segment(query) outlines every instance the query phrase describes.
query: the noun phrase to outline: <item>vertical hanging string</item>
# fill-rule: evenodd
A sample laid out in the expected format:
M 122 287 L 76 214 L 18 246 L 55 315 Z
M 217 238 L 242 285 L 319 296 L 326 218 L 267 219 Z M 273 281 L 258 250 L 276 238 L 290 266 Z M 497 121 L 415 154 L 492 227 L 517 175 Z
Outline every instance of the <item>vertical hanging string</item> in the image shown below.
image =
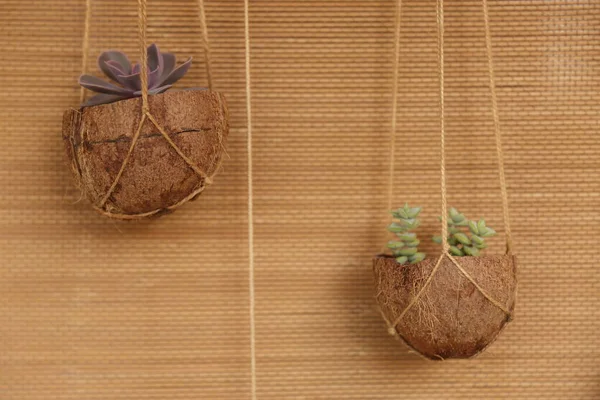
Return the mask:
M 441 178 L 442 221 L 442 235 L 443 251 L 442 256 L 448 251 L 449 245 L 447 240 L 448 232 L 447 222 L 448 214 L 447 216 L 446 171 L 445 148 L 445 111 L 444 88 L 444 4 L 443 0 L 437 0 L 438 53 L 439 83 L 440 100 L 439 104 L 440 112 L 441 150 L 441 162 L 440 166 Z
M 254 230 L 253 197 L 253 171 L 252 148 L 252 129 L 251 90 L 250 57 L 249 7 L 249 0 L 244 0 L 245 56 L 246 99 L 247 123 L 247 162 L 248 202 L 247 206 L 248 216 L 248 243 L 249 265 L 249 308 L 250 330 L 250 347 L 251 369 L 251 399 L 256 400 L 257 396 L 256 391 L 256 378 L 255 333 L 255 299 L 254 276 Z
M 85 74 L 87 67 L 89 48 L 89 35 L 91 15 L 91 0 L 86 0 L 85 5 L 84 34 L 82 44 L 82 56 L 81 75 Z M 82 85 L 80 88 L 80 96 L 79 103 L 82 104 L 85 100 L 86 90 Z
M 486 45 L 490 88 L 496 145 L 500 186 L 502 198 L 503 214 L 506 242 L 507 253 L 512 254 L 512 235 L 511 231 L 508 201 L 504 165 L 504 157 L 502 147 L 502 140 L 497 101 L 495 77 L 493 62 L 492 46 L 490 30 L 488 7 L 487 0 L 482 0 L 485 27 Z
M 392 209 L 394 186 L 395 166 L 396 129 L 397 127 L 397 111 L 398 93 L 399 63 L 401 24 L 402 0 L 397 0 L 396 6 L 395 23 L 394 52 L 392 88 L 391 120 L 389 138 L 389 165 L 388 180 L 387 209 L 388 211 Z M 380 309 L 381 314 L 388 327 L 388 333 L 395 336 L 397 332 L 392 324 L 387 317 L 384 312 Z M 384 253 L 387 249 L 385 243 L 381 252 Z
M 211 91 L 213 88 L 211 69 L 211 54 L 209 40 L 207 24 L 206 16 L 204 4 L 204 0 L 198 0 L 198 6 L 199 16 L 202 32 L 202 45 L 204 50 L 205 58 L 205 65 L 208 83 L 208 87 Z
M 401 26 L 401 22 L 402 0 L 398 0 L 396 4 L 395 31 L 395 47 L 393 69 L 393 80 L 392 84 L 393 90 L 392 99 L 391 122 L 389 145 L 389 163 L 388 186 L 387 211 L 392 209 L 395 168 L 395 155 L 396 139 L 397 117 L 398 87 L 398 78 L 399 74 L 398 70 L 399 64 L 399 54 Z
M 148 98 L 148 82 L 146 38 L 147 14 L 147 0 L 138 0 L 139 9 L 138 18 L 139 25 L 138 28 L 140 53 L 141 67 L 141 80 L 142 102 L 142 110 L 143 114 L 149 113 Z

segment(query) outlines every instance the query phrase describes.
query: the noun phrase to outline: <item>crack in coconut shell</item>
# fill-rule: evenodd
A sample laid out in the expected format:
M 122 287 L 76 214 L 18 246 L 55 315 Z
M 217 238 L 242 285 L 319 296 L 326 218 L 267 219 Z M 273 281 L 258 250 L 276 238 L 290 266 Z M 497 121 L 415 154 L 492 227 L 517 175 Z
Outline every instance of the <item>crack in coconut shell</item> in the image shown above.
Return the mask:
M 446 256 L 436 274 L 417 302 L 408 310 L 394 328 L 400 338 L 410 347 L 424 357 L 434 360 L 453 358 L 469 358 L 477 355 L 492 343 L 510 320 L 510 316 L 489 301 L 460 271 Z M 437 262 L 437 258 L 429 259 L 414 265 L 400 265 L 391 257 L 380 256 L 374 259 L 373 264 L 376 285 L 377 301 L 385 318 L 392 322 L 403 312 L 423 286 Z M 503 256 L 459 257 L 458 262 L 488 294 L 512 313 L 514 309 L 517 283 L 516 276 L 516 261 L 513 255 Z
M 87 140 L 82 143 L 75 143 L 75 148 L 82 146 L 95 145 L 109 143 L 115 143 L 124 142 L 131 143 L 132 140 L 133 139 L 125 136 L 114 139 L 110 139 L 97 141 L 91 141 Z M 172 137 L 182 134 L 187 133 L 194 133 L 209 132 L 212 130 L 209 128 L 204 128 L 194 129 L 188 128 L 176 132 L 170 133 L 169 136 Z M 139 136 L 138 140 L 149 139 L 149 138 L 162 137 L 162 133 L 157 132 Z
M 223 96 L 216 92 L 203 90 L 170 92 L 149 97 L 150 111 L 172 141 L 197 169 L 205 172 L 206 176 L 199 175 L 174 149 L 150 121 L 146 121 L 125 168 L 104 206 L 100 207 L 102 199 L 109 191 L 128 153 L 141 117 L 141 99 L 137 98 L 109 104 L 67 111 L 63 118 L 63 138 L 77 186 L 99 211 L 108 216 L 125 219 L 139 218 L 166 212 L 174 209 L 199 195 L 209 181 L 207 177 L 214 175 L 219 169 L 229 128 L 227 110 Z

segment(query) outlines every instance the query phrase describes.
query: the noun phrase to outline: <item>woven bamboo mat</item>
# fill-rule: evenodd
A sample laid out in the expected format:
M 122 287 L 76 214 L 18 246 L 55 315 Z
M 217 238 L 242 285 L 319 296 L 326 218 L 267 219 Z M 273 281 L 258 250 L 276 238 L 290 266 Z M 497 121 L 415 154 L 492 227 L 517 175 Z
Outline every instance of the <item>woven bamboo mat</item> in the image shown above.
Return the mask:
M 490 16 L 513 228 L 520 265 L 520 286 L 516 320 L 490 349 L 475 361 L 425 362 L 390 338 L 373 304 L 370 257 L 380 249 L 384 235 L 395 8 L 394 0 L 252 0 L 250 4 L 254 153 L 257 399 L 600 399 L 600 169 L 600 0 L 490 0 Z M 0 138 L 0 399 L 250 399 L 250 360 L 246 188 L 246 138 L 243 1 L 206 0 L 216 87 L 227 95 L 231 113 L 230 158 L 213 186 L 197 201 L 166 218 L 138 223 L 118 223 L 97 216 L 73 189 L 59 138 L 62 111 L 77 104 L 84 12 L 84 0 L 0 0 Z M 499 229 L 502 225 L 485 50 L 484 28 L 480 0 L 446 0 L 446 91 L 449 203 Z M 404 0 L 402 23 L 395 191 L 398 206 L 406 202 L 423 205 L 424 236 L 436 232 L 439 209 L 439 131 L 434 0 Z M 179 86 L 197 86 L 206 83 L 195 0 L 149 1 L 149 36 L 167 50 L 196 59 L 194 68 Z M 116 48 L 136 54 L 136 1 L 93 0 L 89 70 L 95 71 L 94 59 L 103 49 Z M 499 237 L 490 252 L 503 251 Z

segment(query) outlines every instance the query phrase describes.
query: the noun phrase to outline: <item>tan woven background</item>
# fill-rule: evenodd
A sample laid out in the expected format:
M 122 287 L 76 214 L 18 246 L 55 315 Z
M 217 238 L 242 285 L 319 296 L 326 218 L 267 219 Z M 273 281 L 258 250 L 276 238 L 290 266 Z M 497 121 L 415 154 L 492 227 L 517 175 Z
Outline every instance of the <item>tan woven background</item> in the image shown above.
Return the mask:
M 380 249 L 384 238 L 395 2 L 391 0 L 251 0 L 250 10 L 255 162 L 257 398 L 262 399 L 600 399 L 600 275 L 598 247 L 600 235 L 600 0 L 491 0 L 490 13 L 514 235 L 521 264 L 517 319 L 489 351 L 474 361 L 431 363 L 410 354 L 388 335 L 372 301 L 370 257 Z M 232 120 L 230 156 L 216 182 L 198 201 L 165 218 L 143 223 L 118 223 L 100 217 L 78 198 L 63 160 L 60 135 L 62 111 L 77 104 L 84 14 L 84 0 L 0 0 L 0 137 L 0 399 L 250 399 L 246 187 L 243 1 L 207 0 L 208 25 L 213 49 L 216 87 L 228 96 Z M 451 203 L 473 218 L 483 216 L 500 231 L 502 224 L 485 53 L 483 20 L 480 0 L 447 0 L 446 5 L 446 71 L 449 190 Z M 439 211 L 439 135 L 437 101 L 435 1 L 405 0 L 402 22 L 395 199 L 425 206 L 423 235 L 435 233 Z M 205 84 L 195 0 L 149 1 L 149 35 L 165 49 L 197 60 L 180 87 Z M 115 47 L 136 55 L 136 1 L 93 0 L 89 71 L 100 51 Z M 500 236 L 491 250 L 502 251 Z

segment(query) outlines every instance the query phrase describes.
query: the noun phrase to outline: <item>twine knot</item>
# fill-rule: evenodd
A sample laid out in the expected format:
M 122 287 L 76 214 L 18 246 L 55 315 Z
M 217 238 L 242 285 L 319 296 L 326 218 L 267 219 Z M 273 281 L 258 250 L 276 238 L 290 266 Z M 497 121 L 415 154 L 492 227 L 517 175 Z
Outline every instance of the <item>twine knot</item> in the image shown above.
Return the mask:
M 390 334 L 390 335 L 395 337 L 397 336 L 397 332 L 395 328 L 391 326 L 389 327 L 388 328 L 388 334 Z

